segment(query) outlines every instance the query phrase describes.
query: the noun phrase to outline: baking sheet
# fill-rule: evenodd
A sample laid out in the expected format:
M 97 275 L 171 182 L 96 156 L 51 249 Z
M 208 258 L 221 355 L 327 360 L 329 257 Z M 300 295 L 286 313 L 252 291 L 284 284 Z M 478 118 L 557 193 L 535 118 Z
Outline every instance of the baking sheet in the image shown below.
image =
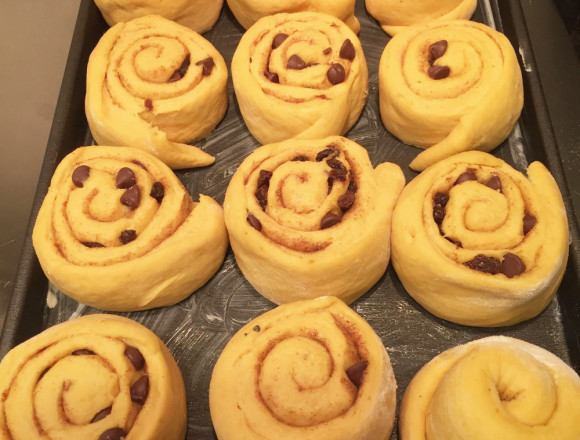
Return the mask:
M 407 384 L 422 365 L 447 348 L 489 335 L 501 334 L 516 337 L 546 348 L 580 371 L 580 312 L 576 216 L 569 208 L 572 245 L 568 268 L 557 296 L 537 318 L 511 327 L 496 329 L 470 328 L 443 321 L 429 314 L 407 294 L 390 266 L 380 281 L 351 307 L 368 321 L 382 340 L 390 356 L 398 384 L 397 396 L 399 405 Z M 13 296 L 0 343 L 0 357 L 14 346 L 47 327 L 81 314 L 100 313 L 98 309 L 86 308 L 50 287 L 37 261 L 30 239 L 32 225 L 58 161 L 76 147 L 93 143 L 84 114 L 84 84 L 87 59 L 97 41 L 108 27 L 91 0 L 83 0 L 81 6 L 38 188 Z M 184 377 L 188 401 L 188 439 L 215 439 L 209 412 L 208 391 L 212 368 L 226 342 L 246 322 L 275 306 L 254 291 L 238 269 L 232 253 L 229 249 L 220 271 L 203 287 L 178 305 L 149 311 L 122 314 L 140 322 L 155 332 L 166 344 L 174 355 Z M 554 139 L 518 0 L 480 1 L 473 19 L 495 26 L 510 38 L 521 63 L 525 90 L 525 104 L 521 119 L 509 139 L 492 152 L 522 172 L 532 160 L 542 160 L 550 169 L 560 185 L 564 198 L 568 204 L 570 184 L 562 172 L 560 150 Z M 361 118 L 346 136 L 367 148 L 374 166 L 386 161 L 399 163 L 408 181 L 418 175 L 407 166 L 420 150 L 403 144 L 385 130 L 380 118 L 378 100 L 378 61 L 389 38 L 366 12 L 363 0 L 357 0 L 356 14 L 361 23 L 361 40 L 369 69 L 369 96 Z M 195 144 L 217 158 L 211 167 L 185 170 L 175 172 L 195 199 L 203 192 L 222 204 L 229 180 L 239 165 L 258 145 L 244 125 L 235 98 L 230 77 L 228 82 L 229 105 L 226 117 L 208 137 Z M 218 22 L 205 36 L 217 47 L 229 67 L 234 51 L 243 31 L 225 5 Z M 396 428 L 391 439 L 398 439 Z

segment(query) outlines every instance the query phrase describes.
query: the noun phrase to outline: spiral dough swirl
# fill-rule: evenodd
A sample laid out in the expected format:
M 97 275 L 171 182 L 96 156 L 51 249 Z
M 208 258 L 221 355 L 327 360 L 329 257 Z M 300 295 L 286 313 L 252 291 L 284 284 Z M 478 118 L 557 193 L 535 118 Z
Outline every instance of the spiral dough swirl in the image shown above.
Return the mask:
M 429 311 L 442 318 L 468 325 L 486 326 L 509 325 L 535 316 L 550 302 L 560 283 L 566 266 L 568 253 L 568 230 L 564 205 L 558 186 L 547 169 L 539 162 L 532 163 L 527 170 L 528 178 L 501 160 L 487 153 L 473 151 L 459 154 L 446 159 L 424 171 L 404 189 L 393 214 L 392 253 L 393 265 L 406 290 Z
M 530 440 L 549 439 L 570 440 L 580 438 L 580 425 L 577 420 L 580 413 L 580 377 L 563 361 L 543 348 L 517 339 L 501 336 L 491 336 L 449 349 L 426 364 L 415 376 L 406 390 L 401 406 L 399 424 L 400 439 L 405 440 L 460 440 L 464 439 L 481 440 L 493 438 L 499 440 L 525 439 Z
M 390 220 L 393 207 L 404 184 L 404 177 L 399 167 L 391 163 L 384 163 L 373 169 L 366 150 L 354 142 L 338 136 L 315 140 L 292 140 L 260 147 L 244 160 L 228 186 L 224 203 L 225 219 L 236 260 L 243 273 L 257 291 L 273 302 L 282 303 L 325 295 L 337 296 L 349 304 L 371 288 L 386 270 L 390 254 Z
M 341 301 L 333 297 L 323 297 L 318 299 L 295 302 L 281 306 L 253 320 L 239 330 L 224 349 L 214 369 L 210 385 L 210 407 L 212 419 L 218 438 L 232 440 L 246 438 L 273 439 L 315 439 L 326 440 L 347 438 L 352 439 L 382 440 L 390 436 L 394 418 L 396 384 L 387 353 L 379 338 L 365 321 Z
M 66 294 L 86 304 L 106 310 L 138 310 L 172 304 L 186 297 L 206 282 L 217 270 L 225 255 L 227 240 L 222 208 L 213 199 L 202 195 L 199 203 L 194 202 L 173 172 L 153 156 L 140 150 L 128 147 L 93 147 L 79 148 L 67 156 L 58 166 L 40 210 L 33 232 L 33 244 L 41 264 L 48 278 Z
M 497 146 L 506 138 L 518 119 L 523 105 L 523 90 L 521 73 L 513 47 L 504 35 L 485 25 L 467 20 L 443 20 L 421 25 L 414 25 L 399 33 L 389 41 L 381 57 L 379 68 L 379 88 L 381 117 L 386 128 L 405 143 L 426 149 L 411 162 L 410 167 L 420 171 L 442 159 L 461 152 L 475 149 L 488 152 Z
M 204 137 L 212 131 L 225 114 L 227 106 L 227 68 L 222 57 L 212 44 L 194 31 L 156 15 L 149 15 L 124 23 L 119 23 L 111 28 L 104 34 L 91 54 L 87 69 L 87 90 L 85 102 L 86 113 L 91 132 L 98 144 L 132 146 L 141 148 L 155 155 L 172 168 L 183 168 L 208 165 L 214 161 L 213 157 L 199 149 L 185 143 Z
M 95 314 L 82 317 L 52 327 L 11 350 L 0 363 L 0 438 L 4 440 L 99 439 L 134 439 L 153 440 L 162 438 L 168 440 L 184 440 L 186 430 L 186 408 L 185 391 L 181 373 L 170 352 L 157 336 L 135 321 L 120 316 Z
M 233 57 L 232 64 L 232 77 L 236 96 L 245 122 L 253 136 L 262 144 L 282 141 L 291 138 L 318 138 L 330 135 L 342 135 L 356 122 L 365 104 L 368 91 L 368 71 L 362 47 L 356 35 L 341 20 L 326 14 L 313 12 L 280 13 L 260 19 L 243 35 Z

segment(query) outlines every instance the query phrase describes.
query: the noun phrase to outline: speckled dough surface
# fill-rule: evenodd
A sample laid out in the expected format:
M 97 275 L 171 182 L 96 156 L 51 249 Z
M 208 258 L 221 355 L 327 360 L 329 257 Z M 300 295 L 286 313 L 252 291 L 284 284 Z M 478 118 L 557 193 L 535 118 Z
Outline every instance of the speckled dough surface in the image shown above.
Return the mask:
M 510 325 L 536 316 L 552 299 L 560 283 L 567 263 L 569 237 L 564 203 L 558 187 L 548 170 L 539 162 L 531 163 L 527 170 L 527 177 L 512 168 L 501 160 L 487 153 L 473 151 L 452 156 L 427 169 L 405 187 L 394 210 L 392 232 L 392 259 L 393 267 L 408 293 L 430 312 L 442 318 L 465 325 L 484 326 Z
M 333 297 L 324 297 L 316 299 L 285 304 L 250 321 L 236 333 L 223 350 L 214 368 L 210 385 L 210 411 L 217 438 L 223 440 L 259 439 L 314 440 L 383 440 L 389 438 L 394 423 L 396 382 L 389 358 L 383 344 L 368 323 L 341 301 Z
M 81 439 L 184 440 L 186 432 L 186 401 L 184 385 L 180 370 L 168 349 L 158 337 L 144 326 L 128 318 L 112 315 L 92 314 L 53 326 L 14 348 L 5 356 L 0 364 L 0 440 L 76 440 Z
M 202 138 L 212 131 L 224 116 L 227 108 L 227 86 L 228 70 L 223 58 L 210 42 L 190 29 L 156 15 L 149 15 L 124 23 L 119 23 L 108 30 L 99 41 L 90 56 L 87 69 L 85 111 L 91 132 L 96 142 L 101 145 L 120 145 L 138 147 L 155 155 L 172 168 L 184 168 L 209 165 L 214 161 L 213 157 L 200 149 L 186 143 Z
M 82 303 L 104 310 L 125 311 L 148 309 L 176 303 L 188 296 L 207 281 L 217 271 L 223 260 L 228 244 L 222 207 L 210 197 L 201 195 L 199 202 L 194 202 L 174 173 L 154 156 L 137 149 L 126 147 L 91 146 L 77 149 L 68 155 L 57 167 L 35 223 L 33 233 L 33 245 L 46 276 L 65 293 Z

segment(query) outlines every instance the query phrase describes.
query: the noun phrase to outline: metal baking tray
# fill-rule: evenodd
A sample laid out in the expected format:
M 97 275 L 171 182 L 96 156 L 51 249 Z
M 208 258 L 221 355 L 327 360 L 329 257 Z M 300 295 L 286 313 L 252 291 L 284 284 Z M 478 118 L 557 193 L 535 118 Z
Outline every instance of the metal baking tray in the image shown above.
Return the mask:
M 519 0 L 480 0 L 473 19 L 496 27 L 507 35 L 516 50 L 523 73 L 525 100 L 521 118 L 510 138 L 492 152 L 522 172 L 528 163 L 538 159 L 547 165 L 559 184 L 568 210 L 571 238 L 570 258 L 564 278 L 556 297 L 544 311 L 534 319 L 506 328 L 470 328 L 443 321 L 428 313 L 407 294 L 390 266 L 380 281 L 351 307 L 366 319 L 381 338 L 390 356 L 398 384 L 397 396 L 399 404 L 407 384 L 422 365 L 447 348 L 489 335 L 501 334 L 519 338 L 548 349 L 580 371 L 580 316 L 578 232 L 577 214 L 572 207 L 571 190 L 578 187 L 579 176 L 564 172 L 562 154 L 568 159 L 570 152 L 556 142 Z M 0 343 L 0 358 L 11 348 L 50 326 L 78 315 L 101 312 L 95 309 L 86 308 L 51 288 L 38 263 L 31 241 L 32 227 L 56 166 L 64 156 L 79 146 L 93 143 L 84 113 L 85 80 L 87 60 L 96 43 L 108 27 L 92 0 L 82 0 L 60 94 L 46 151 L 13 293 Z M 188 401 L 188 439 L 216 439 L 209 414 L 208 391 L 212 368 L 227 341 L 246 322 L 275 306 L 253 289 L 240 272 L 230 248 L 219 271 L 205 286 L 177 305 L 148 311 L 121 314 L 140 322 L 155 332 L 167 345 L 175 357 L 184 377 Z M 346 136 L 367 148 L 374 166 L 385 161 L 399 163 L 409 182 L 416 174 L 407 166 L 420 150 L 403 144 L 385 130 L 379 115 L 378 92 L 378 61 L 389 38 L 366 12 L 363 0 L 357 0 L 356 15 L 361 23 L 360 35 L 369 68 L 369 96 L 361 118 Z M 243 159 L 259 145 L 246 128 L 235 99 L 230 75 L 229 82 L 229 106 L 225 118 L 207 138 L 195 144 L 216 157 L 216 163 L 206 168 L 183 170 L 176 173 L 195 200 L 200 193 L 209 195 L 222 204 L 229 180 Z M 225 4 L 218 22 L 205 36 L 216 46 L 230 66 L 233 53 L 243 31 Z M 396 428 L 391 439 L 398 439 Z

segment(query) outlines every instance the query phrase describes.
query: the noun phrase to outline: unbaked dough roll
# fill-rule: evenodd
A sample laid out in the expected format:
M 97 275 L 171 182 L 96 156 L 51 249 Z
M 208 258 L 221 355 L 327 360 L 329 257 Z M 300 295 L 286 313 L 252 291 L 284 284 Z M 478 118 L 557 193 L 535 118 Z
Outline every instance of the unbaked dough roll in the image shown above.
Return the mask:
M 522 76 L 514 50 L 509 41 L 504 35 L 485 25 L 465 20 L 437 21 L 426 24 L 412 26 L 399 33 L 389 41 L 381 57 L 379 68 L 379 88 L 381 117 L 386 128 L 405 143 L 426 149 L 411 162 L 410 168 L 421 171 L 439 160 L 460 152 L 474 149 L 488 152 L 501 143 L 508 135 L 517 121 L 523 106 Z
M 222 263 L 228 243 L 222 207 L 210 197 L 201 195 L 199 202 L 194 202 L 181 183 L 169 168 L 153 156 L 140 150 L 128 147 L 93 146 L 76 149 L 58 165 L 36 220 L 32 236 L 34 248 L 46 276 L 64 293 L 82 303 L 105 310 L 122 311 L 139 310 L 173 304 L 185 298 L 208 281 Z
M 213 157 L 199 149 L 186 143 L 203 137 L 210 133 L 224 116 L 227 106 L 227 67 L 222 57 L 212 44 L 194 31 L 158 16 L 150 15 L 124 23 L 119 23 L 107 31 L 99 41 L 89 59 L 87 71 L 87 89 L 85 103 L 86 114 L 91 132 L 97 143 L 103 145 L 137 146 L 155 155 L 172 168 L 183 168 L 208 165 L 214 162 Z
M 161 16 L 185 26 L 199 33 L 205 32 L 212 28 L 217 21 L 223 4 L 223 0 L 172 0 L 168 1 L 152 0 L 95 0 L 95 3 L 99 8 L 108 24 L 112 26 L 119 22 L 126 22 L 136 18 L 152 14 Z
M 549 304 L 560 283 L 567 263 L 569 242 L 566 212 L 558 186 L 547 169 L 539 162 L 532 163 L 527 170 L 527 177 L 499 159 L 487 153 L 472 151 L 450 157 L 429 168 L 410 182 L 402 192 L 393 213 L 392 234 L 392 264 L 408 293 L 430 312 L 444 319 L 465 325 L 482 326 L 510 325 L 534 317 Z
M 168 349 L 156 335 L 139 323 L 120 316 L 96 314 L 78 318 L 53 326 L 11 350 L 0 363 L 0 440 L 75 440 L 82 439 L 107 440 L 123 438 L 127 440 L 184 440 L 187 425 L 185 388 L 180 370 Z
M 252 135 L 262 144 L 282 141 L 291 138 L 317 138 L 332 135 L 343 135 L 357 121 L 365 104 L 368 91 L 368 72 L 365 57 L 360 42 L 354 32 L 338 19 L 327 14 L 312 12 L 299 12 L 288 14 L 282 13 L 260 19 L 243 35 L 233 57 L 231 70 L 234 88 L 242 116 Z
M 386 162 L 373 168 L 366 150 L 354 142 L 338 136 L 315 140 L 292 140 L 260 147 L 245 159 L 232 178 L 226 192 L 224 206 L 226 224 L 237 263 L 245 277 L 260 294 L 277 304 L 326 295 L 336 296 L 349 303 L 364 294 L 381 278 L 387 267 L 390 255 L 390 227 L 392 210 L 404 183 L 404 177 L 398 165 Z
M 346 24 L 357 34 L 360 29 L 360 23 L 354 14 L 355 4 L 355 0 L 281 0 L 275 1 L 253 0 L 227 0 L 227 4 L 238 21 L 246 30 L 262 17 L 287 12 L 296 12 L 311 11 L 320 12 L 332 15 L 340 19 Z
M 536 440 L 543 439 L 574 440 L 580 438 L 580 378 L 571 368 L 555 355 L 542 348 L 517 339 L 501 336 L 492 336 L 455 347 L 444 352 L 425 365 L 415 376 L 406 390 L 400 410 L 399 431 L 401 440 Z
M 384 440 L 390 437 L 394 421 L 396 401 L 396 382 L 388 355 L 380 339 L 366 321 L 341 301 L 332 296 L 282 305 L 256 318 L 240 329 L 227 344 L 214 367 L 209 392 L 211 417 L 218 440 L 258 439 L 267 440 Z
M 365 0 L 366 9 L 379 23 L 384 31 L 392 36 L 412 25 L 437 20 L 468 19 L 472 16 L 477 6 L 477 0 Z

